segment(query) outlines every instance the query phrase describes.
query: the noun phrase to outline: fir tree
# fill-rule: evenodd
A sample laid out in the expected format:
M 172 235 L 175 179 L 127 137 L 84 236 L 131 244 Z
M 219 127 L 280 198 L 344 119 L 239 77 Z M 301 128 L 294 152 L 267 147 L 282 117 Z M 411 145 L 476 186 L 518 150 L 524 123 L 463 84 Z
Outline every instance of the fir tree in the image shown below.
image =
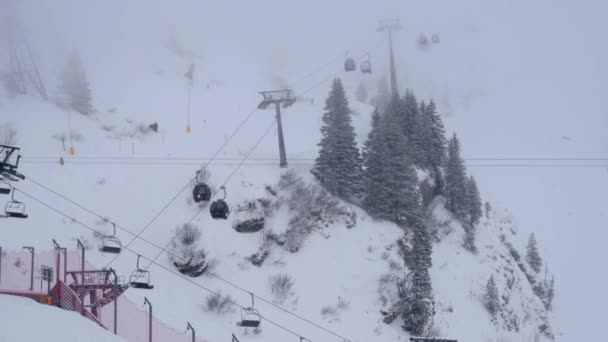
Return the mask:
M 363 149 L 363 155 L 365 171 L 364 176 L 364 195 L 362 205 L 371 216 L 386 219 L 391 219 L 387 209 L 390 205 L 389 190 L 386 183 L 385 167 L 388 161 L 388 148 L 386 145 L 386 141 L 382 135 L 381 129 L 382 127 L 380 114 L 376 111 L 372 114 L 371 129 L 369 133 Z
M 350 200 L 356 199 L 361 192 L 362 170 L 362 163 L 355 139 L 355 133 L 352 124 L 351 114 L 342 84 L 339 79 L 335 79 L 325 106 L 325 112 L 322 118 L 323 124 L 321 130 L 322 136 L 319 153 L 312 172 L 329 192 L 342 198 Z
M 420 107 L 417 99 L 415 95 L 411 90 L 407 90 L 403 99 L 402 100 L 403 104 L 400 106 L 399 114 L 401 126 L 409 144 L 409 155 L 415 165 L 424 166 L 425 162 L 424 149 L 423 145 L 424 135 L 423 129 L 424 123 L 420 116 Z
M 474 177 L 472 175 L 467 179 L 466 186 L 466 199 L 467 222 L 464 226 L 465 230 L 465 236 L 464 247 L 473 253 L 477 253 L 477 249 L 475 245 L 475 227 L 479 222 L 480 219 L 483 214 L 482 209 L 482 202 L 480 196 Z
M 410 155 L 410 145 L 403 135 L 399 125 L 399 114 L 401 103 L 398 98 L 395 97 L 389 106 L 382 121 L 382 138 L 386 140 L 386 147 L 388 152 L 384 175 L 384 179 L 390 200 L 390 207 L 386 208 L 393 221 L 399 224 L 405 224 L 409 216 L 418 212 L 420 206 L 418 189 L 417 178 Z
M 463 247 L 474 254 L 476 254 L 478 250 L 475 244 L 475 227 L 472 226 L 467 223 L 463 225 L 465 232 Z
M 453 212 L 459 219 L 467 219 L 467 201 L 466 197 L 467 193 L 467 182 L 465 166 L 460 154 L 460 143 L 455 133 L 450 140 L 448 146 L 448 155 L 445 168 L 445 193 L 447 200 L 447 208 Z
M 402 300 L 402 317 L 404 321 L 403 329 L 417 335 L 425 335 L 428 331 L 430 325 L 434 314 L 434 306 L 430 276 L 428 271 L 432 265 L 432 245 L 431 236 L 428 227 L 420 217 L 414 217 L 411 221 L 414 232 L 413 240 L 412 282 L 410 291 L 406 294 Z
M 484 303 L 489 312 L 493 315 L 494 317 L 499 310 L 500 306 L 498 290 L 494 281 L 493 276 L 491 276 L 487 283 L 484 295 Z
M 425 114 L 430 120 L 431 141 L 430 156 L 432 166 L 439 167 L 443 165 L 446 157 L 446 147 L 447 143 L 445 134 L 445 129 L 440 115 L 437 111 L 435 102 L 432 99 L 425 108 Z
M 403 135 L 400 127 L 398 114 L 400 103 L 399 98 L 394 98 L 382 118 L 376 112 L 372 119 L 372 129 L 365 144 L 364 152 L 365 160 L 365 195 L 362 206 L 373 216 L 393 221 L 399 224 L 406 224 L 410 215 L 417 213 L 420 205 L 415 171 L 409 157 L 407 140 Z
M 420 163 L 419 166 L 431 170 L 433 170 L 432 156 L 433 152 L 432 148 L 433 144 L 432 137 L 432 121 L 427 109 L 427 106 L 424 101 L 420 101 L 419 112 L 417 116 L 416 132 L 417 136 L 417 147 L 420 154 L 418 158 Z
M 542 266 L 542 260 L 539 254 L 538 250 L 537 243 L 534 233 L 531 233 L 528 241 L 527 248 L 527 252 L 526 259 L 531 268 L 537 273 L 541 272 Z
M 358 101 L 364 103 L 367 101 L 368 96 L 368 92 L 366 88 L 363 84 L 364 83 L 360 83 L 355 93 L 355 96 Z
M 467 207 L 469 223 L 474 228 L 478 223 L 483 214 L 482 207 L 482 202 L 476 182 L 472 174 L 467 181 Z
M 61 90 L 65 96 L 67 104 L 73 109 L 82 114 L 87 115 L 91 114 L 93 112 L 91 92 L 89 86 L 81 59 L 77 53 L 73 53 L 68 60 L 66 67 L 61 75 Z
M 554 290 L 555 280 L 554 275 L 549 282 L 545 280 L 545 293 L 543 301 L 544 305 L 547 310 L 552 310 L 552 304 L 555 294 Z

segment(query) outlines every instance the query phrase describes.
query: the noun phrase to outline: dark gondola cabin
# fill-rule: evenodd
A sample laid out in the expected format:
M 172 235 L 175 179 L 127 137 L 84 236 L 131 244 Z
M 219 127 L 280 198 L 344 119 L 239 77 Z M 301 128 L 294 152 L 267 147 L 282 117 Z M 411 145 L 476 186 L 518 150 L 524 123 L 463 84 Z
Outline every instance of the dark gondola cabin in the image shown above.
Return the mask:
M 229 208 L 225 201 L 221 199 L 220 199 L 213 202 L 210 207 L 210 213 L 212 218 L 217 219 L 227 219 L 228 217 L 229 212 Z
M 347 58 L 344 64 L 344 68 L 346 72 L 350 72 L 355 70 L 356 68 L 356 64 L 353 58 Z
M 200 183 L 195 186 L 193 190 L 193 198 L 195 202 L 209 201 L 211 197 L 211 191 L 210 187 L 206 184 L 204 183 Z

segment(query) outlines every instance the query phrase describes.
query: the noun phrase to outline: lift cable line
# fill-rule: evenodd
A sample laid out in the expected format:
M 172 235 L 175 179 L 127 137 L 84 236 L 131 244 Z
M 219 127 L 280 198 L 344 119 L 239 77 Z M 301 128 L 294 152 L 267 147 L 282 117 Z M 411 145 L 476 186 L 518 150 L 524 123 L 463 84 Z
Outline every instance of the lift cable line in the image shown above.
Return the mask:
M 552 167 L 557 168 L 597 168 L 608 167 L 608 159 L 605 164 L 600 163 L 590 164 L 584 164 L 572 163 L 568 164 L 562 163 L 558 164 L 554 163 L 549 164 L 525 163 L 512 164 L 508 163 L 491 163 L 487 164 L 469 163 L 464 163 L 468 167 L 485 167 L 489 168 L 493 167 L 498 168 L 518 167 L 527 168 L 543 167 L 548 168 Z M 163 162 L 157 161 L 141 162 L 135 161 L 131 162 L 127 161 L 96 161 L 84 162 L 64 161 L 64 165 L 70 164 L 75 165 L 114 165 L 118 166 L 141 165 L 171 165 L 175 166 L 196 165 L 200 165 L 200 162 L 191 161 L 171 162 Z M 242 164 L 236 160 L 224 162 L 220 161 L 207 163 L 207 165 L 222 166 L 275 166 L 275 163 L 270 163 L 267 161 L 276 161 L 279 159 L 248 159 L 248 162 Z M 288 165 L 297 166 L 314 166 L 314 161 L 306 161 L 291 163 Z M 57 161 L 41 161 L 37 162 L 23 162 L 32 165 L 44 165 L 57 164 Z M 259 163 L 255 161 L 260 160 Z
M 500 157 L 472 158 L 465 158 L 462 160 L 469 161 L 608 161 L 608 157 L 581 157 L 565 158 L 559 157 L 555 158 L 549 157 L 541 157 L 535 158 L 531 157 L 515 158 L 510 157 L 506 158 Z M 117 157 L 87 156 L 85 157 L 74 157 L 69 160 L 107 160 L 111 161 L 118 160 L 142 160 L 163 161 L 186 160 L 206 161 L 212 159 L 209 157 L 194 157 L 190 156 L 180 157 Z M 34 157 L 28 156 L 21 157 L 21 162 L 26 163 L 32 163 L 41 162 L 46 160 L 51 161 L 55 161 L 56 157 L 48 156 L 38 156 Z M 311 161 L 317 159 L 314 157 L 306 157 L 293 158 L 292 156 L 291 160 L 300 160 Z M 213 160 L 239 160 L 242 158 L 236 157 L 220 157 Z M 277 158 L 268 157 L 264 158 L 250 158 L 247 160 L 261 160 L 276 161 Z
M 263 297 L 259 296 L 252 292 L 210 271 L 206 271 L 205 273 L 231 286 L 236 289 L 248 294 L 253 294 L 255 298 L 285 313 L 295 317 L 315 327 L 347 341 L 349 340 L 313 322 L 286 309 Z M 107 218 L 95 212 L 72 200 L 28 176 L 28 180 L 83 210 L 103 220 L 107 220 Z M 143 269 L 146 270 L 153 264 L 157 264 L 156 260 L 161 256 L 163 252 L 182 261 L 186 261 L 186 259 L 169 251 L 166 250 L 171 243 L 167 244 L 164 248 L 157 244 L 143 237 L 135 237 L 138 239 L 162 251 L 152 259 L 147 258 L 142 256 L 143 259 L 150 260 L 150 264 Z M 115 227 L 133 236 L 137 235 L 131 231 L 115 223 Z M 201 210 L 189 221 L 191 222 L 203 211 Z M 123 248 L 132 252 L 134 251 L 129 248 Z M 268 133 L 273 127 L 274 126 L 269 126 Z M 87 227 L 88 228 L 98 233 L 95 229 Z M 60 212 L 53 208 L 49 208 L 57 212 Z M 62 213 L 61 214 L 63 215 L 71 219 L 71 218 Z M 49 207 L 47 204 L 41 203 L 46 206 Z M 31 197 L 30 195 L 25 194 L 26 196 Z
M 183 275 L 138 253 L 138 252 L 130 248 L 126 247 L 124 249 L 129 251 L 139 257 L 149 261 L 158 267 L 178 277 L 187 282 L 227 301 L 232 305 L 242 309 L 246 309 L 248 308 L 231 299 L 202 285 L 197 283 Z M 62 216 L 95 233 L 97 231 L 93 228 L 60 210 L 41 200 L 19 189 L 15 189 L 27 197 Z M 261 318 L 265 321 L 279 328 L 300 338 L 302 335 L 267 317 L 260 315 Z M 335 335 L 345 341 L 349 342 L 351 341 L 338 335 Z
M 263 134 L 256 142 L 237 166 L 229 175 L 220 188 L 223 188 L 231 178 L 245 162 L 261 142 L 269 133 L 277 122 L 276 117 Z M 255 297 L 272 306 L 284 312 L 302 320 L 320 329 L 346 341 L 351 341 L 324 327 L 277 305 L 266 299 L 255 295 Z M 157 264 L 156 261 L 162 254 L 167 252 L 166 250 L 178 236 L 175 236 L 151 261 L 145 269 L 146 270 L 153 264 Z M 336 72 L 322 81 L 305 90 L 302 94 L 306 93 L 336 77 Z M 137 234 L 135 236 L 122 250 L 130 250 L 129 247 L 131 243 L 138 239 L 141 239 L 141 234 L 151 225 L 148 225 Z M 219 279 L 245 292 L 252 293 L 235 284 L 216 276 Z M 205 208 L 201 208 L 187 223 L 191 223 Z M 109 266 L 119 256 L 120 252 L 110 261 Z M 174 201 L 184 189 L 181 190 L 170 203 Z M 187 187 L 192 181 L 192 180 L 185 186 Z M 155 218 L 161 214 L 159 213 Z
M 167 209 L 170 204 L 174 202 L 181 193 L 194 181 L 196 177 L 194 177 L 181 189 L 179 193 L 174 196 L 171 200 L 140 232 L 136 234 L 134 238 L 108 263 L 107 267 L 114 261 L 116 260 L 122 251 L 127 250 L 133 251 L 129 247 L 134 241 L 141 238 L 141 234 Z M 282 311 L 302 320 L 345 341 L 351 341 L 315 323 L 296 314 L 260 297 L 256 296 L 258 298 Z M 260 138 L 253 146 L 237 167 L 231 173 L 223 184 L 222 188 L 238 170 L 241 166 L 253 152 L 274 126 L 277 123 L 276 118 Z M 158 265 L 156 261 L 166 250 L 175 239 L 177 236 L 172 239 L 150 263 L 145 269 L 149 268 L 150 265 L 154 264 Z M 327 82 L 336 76 L 336 72 L 329 77 L 316 84 L 302 92 L 302 94 L 306 93 L 319 86 Z M 254 109 L 245 120 L 229 138 L 232 138 L 256 110 Z M 192 222 L 200 213 L 205 208 L 201 208 L 191 219 L 189 222 Z M 230 139 L 217 151 L 209 162 L 205 166 L 220 152 Z M 237 287 L 234 283 L 233 286 Z M 245 290 L 239 287 L 240 289 Z
M 132 239 L 127 243 L 126 247 L 128 247 L 149 228 L 172 203 L 196 180 L 196 176 L 189 180 L 153 218 L 137 233 L 136 237 Z M 209 165 L 211 161 L 221 153 L 221 152 L 233 138 L 249 120 L 258 109 L 259 108 L 253 108 L 246 117 L 237 127 L 234 132 L 230 135 L 220 147 L 212 156 L 211 159 L 202 167 L 204 168 Z M 311 90 L 319 86 L 327 81 L 327 79 L 316 84 L 302 93 L 306 93 Z M 114 256 L 106 266 L 108 267 L 119 257 L 122 251 Z M 276 122 L 276 119 L 272 125 L 273 127 Z M 335 72 L 331 77 L 335 77 Z M 264 136 L 269 132 L 267 131 Z

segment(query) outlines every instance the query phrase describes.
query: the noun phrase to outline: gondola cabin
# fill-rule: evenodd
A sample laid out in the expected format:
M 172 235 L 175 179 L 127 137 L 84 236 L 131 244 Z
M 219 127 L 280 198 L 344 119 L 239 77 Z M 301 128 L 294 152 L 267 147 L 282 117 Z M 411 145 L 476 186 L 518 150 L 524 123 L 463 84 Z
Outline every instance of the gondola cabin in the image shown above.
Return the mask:
M 211 190 L 209 186 L 208 185 L 204 183 L 200 183 L 195 186 L 193 190 L 193 198 L 196 203 L 198 203 L 204 201 L 209 201 L 211 197 Z
M 213 202 L 210 207 L 210 213 L 212 218 L 217 219 L 227 219 L 228 217 L 229 212 L 229 208 L 227 204 L 224 200 L 220 199 Z
M 345 60 L 344 67 L 345 71 L 348 72 L 354 71 L 356 68 L 356 64 L 353 58 L 348 58 Z

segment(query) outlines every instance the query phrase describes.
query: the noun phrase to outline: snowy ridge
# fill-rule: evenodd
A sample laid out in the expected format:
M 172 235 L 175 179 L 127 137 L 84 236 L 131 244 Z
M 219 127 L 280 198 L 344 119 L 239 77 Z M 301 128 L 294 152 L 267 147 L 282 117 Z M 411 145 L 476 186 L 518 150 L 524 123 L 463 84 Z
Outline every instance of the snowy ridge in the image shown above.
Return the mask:
M 233 208 L 248 201 L 269 197 L 267 187 L 276 187 L 283 171 L 276 166 L 276 132 L 272 130 L 249 157 L 249 163 L 235 171 L 236 166 L 274 120 L 273 111 L 254 111 L 260 99 L 255 90 L 278 86 L 260 66 L 267 63 L 218 54 L 199 59 L 192 96 L 192 134 L 185 134 L 187 87 L 182 76 L 191 61 L 174 56 L 156 41 L 144 47 L 118 43 L 115 47 L 130 57 L 109 53 L 105 44 L 82 53 L 92 87 L 97 113 L 89 117 L 71 113 L 71 125 L 83 138 L 74 142 L 77 155 L 68 157 L 54 134 L 67 132 L 67 114 L 50 102 L 43 102 L 32 96 L 0 97 L 0 123 L 9 122 L 19 131 L 17 141 L 24 157 L 20 169 L 24 174 L 137 233 L 223 144 L 253 109 L 254 115 L 208 167 L 212 189 L 227 183 L 228 201 Z M 395 295 L 396 287 L 392 283 L 381 285 L 386 274 L 402 277 L 406 268 L 397 248 L 404 231 L 392 223 L 375 221 L 359 208 L 339 201 L 358 217 L 356 225 L 349 229 L 339 221 L 312 232 L 295 254 L 276 244 L 268 248 L 269 255 L 260 268 L 247 259 L 264 245 L 263 233 L 239 234 L 233 228 L 235 215 L 224 221 L 212 221 L 205 206 L 194 222 L 202 231 L 202 244 L 216 262 L 212 272 L 247 291 L 243 291 L 209 274 L 190 279 L 196 286 L 152 264 L 150 268 L 155 289 L 147 292 L 129 289 L 124 296 L 135 303 L 143 303 L 143 295 L 150 299 L 160 320 L 180 331 L 188 320 L 196 326 L 198 335 L 209 341 L 226 341 L 233 332 L 243 341 L 294 341 L 298 338 L 266 321 L 259 333 L 235 327 L 240 317 L 237 307 L 221 314 L 204 310 L 208 293 L 201 286 L 229 297 L 244 307 L 250 304 L 248 290 L 270 302 L 256 300 L 256 308 L 267 318 L 313 341 L 337 341 L 341 339 L 277 308 L 273 303 L 353 341 L 407 341 L 398 319 L 390 325 L 384 324 L 382 293 Z M 508 217 L 495 210 L 477 226 L 477 256 L 462 248 L 463 229 L 444 208 L 439 198 L 432 205 L 439 241 L 434 245 L 432 277 L 436 304 L 433 335 L 465 341 L 535 341 L 537 328 L 546 322 L 546 311 L 499 236 L 519 247 Z M 290 167 L 310 186 L 318 186 L 309 172 L 317 150 L 321 117 L 328 84 L 318 82 L 334 74 L 341 77 L 350 96 L 362 79 L 357 75 L 340 73 L 340 60 L 319 75 L 292 85 L 299 96 L 305 90 L 315 103 L 303 101 L 284 111 L 283 121 Z M 105 267 L 112 257 L 97 252 L 100 242 L 92 232 L 21 195 L 29 210 L 29 220 L 0 222 L 0 244 L 7 249 L 18 249 L 25 244 L 48 250 L 52 237 L 72 250 L 78 237 L 90 246 L 87 256 L 96 267 Z M 202 207 L 192 204 L 189 188 L 141 236 L 163 247 L 173 236 L 174 228 L 190 219 Z M 103 232 L 110 233 L 111 225 L 83 211 L 26 180 L 15 185 L 28 194 Z M 487 280 L 493 273 L 501 294 L 508 297 L 504 312 L 494 321 L 480 300 Z M 367 135 L 372 106 L 350 99 L 359 148 Z M 266 230 L 279 234 L 286 231 L 293 213 L 283 204 L 266 221 Z M 294 278 L 294 283 L 286 298 L 274 299 L 269 278 L 282 272 Z M 127 250 L 111 265 L 122 275 L 128 275 L 135 266 L 135 255 Z M 159 250 L 139 239 L 129 247 L 152 260 Z M 425 93 L 442 93 L 434 81 L 428 81 Z M 141 129 L 154 122 L 159 122 L 159 133 Z M 173 268 L 165 254 L 157 262 L 166 267 Z M 124 243 L 133 236 L 119 230 L 118 235 Z M 448 95 L 440 111 L 448 111 L 450 99 Z M 420 182 L 429 176 L 419 171 Z M 66 160 L 62 167 L 58 162 L 60 155 Z M 413 79 L 426 77 L 415 72 Z M 402 69 L 420 70 L 412 65 Z
M 524 273 L 519 267 L 507 248 L 502 242 L 502 235 L 508 242 L 516 238 L 516 229 L 512 223 L 508 213 L 493 208 L 477 227 L 476 240 L 479 254 L 473 255 L 461 246 L 464 239 L 464 228 L 443 208 L 442 198 L 434 200 L 432 212 L 434 219 L 443 223 L 436 229 L 441 241 L 434 246 L 432 276 L 435 293 L 437 297 L 437 311 L 441 313 L 436 318 L 436 323 L 446 331 L 464 340 L 487 341 L 522 341 L 551 340 L 551 329 L 547 328 L 547 336 L 542 335 L 538 329 L 548 323 L 547 313 L 542 302 L 534 293 Z M 482 303 L 486 284 L 492 274 L 498 287 L 502 310 L 494 319 L 488 312 Z M 471 317 L 478 317 L 483 324 L 479 320 L 474 329 L 470 326 Z

